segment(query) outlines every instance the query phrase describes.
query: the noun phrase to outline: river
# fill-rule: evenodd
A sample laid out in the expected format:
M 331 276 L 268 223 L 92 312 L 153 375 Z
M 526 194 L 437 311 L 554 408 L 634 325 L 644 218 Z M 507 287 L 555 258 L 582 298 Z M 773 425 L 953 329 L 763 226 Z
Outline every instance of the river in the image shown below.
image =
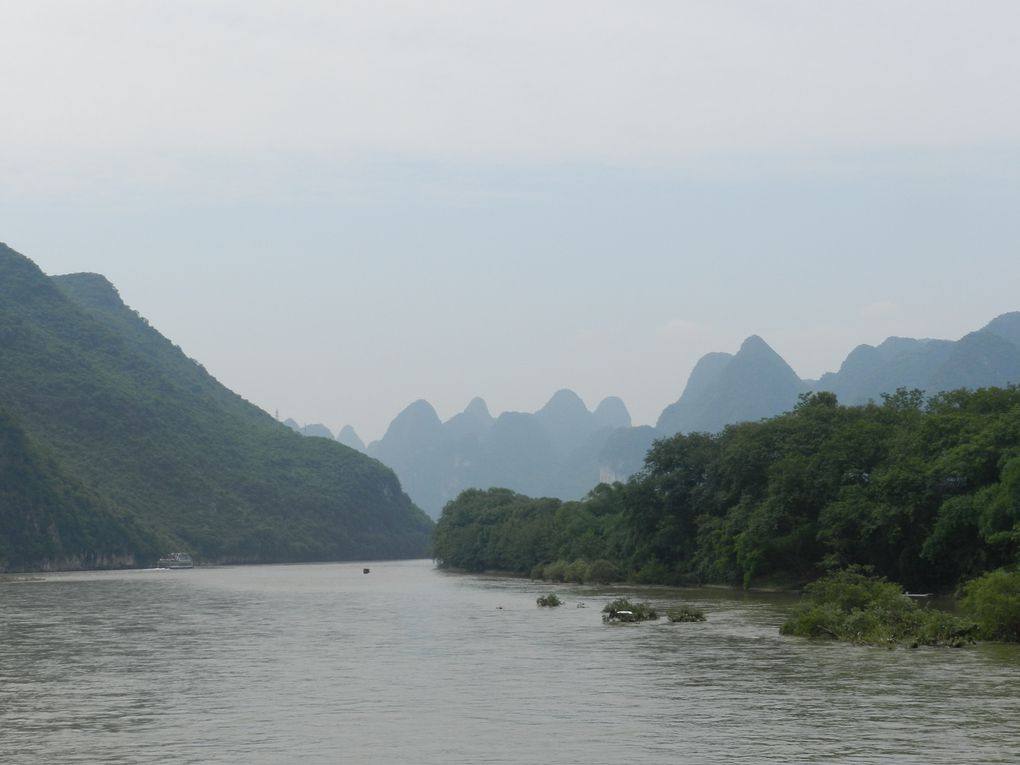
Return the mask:
M 792 602 L 789 596 L 706 590 L 558 587 L 514 579 L 437 572 L 430 561 L 411 561 L 37 575 L 0 581 L 0 763 L 400 763 L 417 764 L 546 763 L 1015 763 L 1020 761 L 1020 646 L 985 644 L 959 649 L 877 649 L 783 637 L 777 631 Z M 689 601 L 706 610 L 707 623 L 602 625 L 600 606 L 619 595 L 636 596 L 660 605 Z M 537 608 L 535 597 L 555 590 L 566 601 L 559 609 Z

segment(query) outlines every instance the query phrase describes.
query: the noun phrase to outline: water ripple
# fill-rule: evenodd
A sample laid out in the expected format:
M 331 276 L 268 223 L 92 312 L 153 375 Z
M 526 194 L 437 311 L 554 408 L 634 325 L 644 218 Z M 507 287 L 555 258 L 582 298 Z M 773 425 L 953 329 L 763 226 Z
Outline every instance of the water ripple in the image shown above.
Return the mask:
M 0 583 L 0 763 L 283 763 L 529 763 L 617 763 L 625 759 L 653 763 L 1012 763 L 1020 760 L 1020 648 L 990 645 L 954 650 L 889 651 L 784 638 L 777 634 L 790 600 L 714 590 L 677 592 L 559 587 L 567 608 L 537 609 L 533 599 L 552 588 L 509 578 L 450 576 L 433 570 L 428 562 L 372 563 L 369 577 L 356 565 L 289 566 L 46 576 L 42 582 Z M 621 594 L 635 594 L 664 606 L 678 596 L 705 609 L 710 621 L 699 624 L 602 625 L 598 607 Z

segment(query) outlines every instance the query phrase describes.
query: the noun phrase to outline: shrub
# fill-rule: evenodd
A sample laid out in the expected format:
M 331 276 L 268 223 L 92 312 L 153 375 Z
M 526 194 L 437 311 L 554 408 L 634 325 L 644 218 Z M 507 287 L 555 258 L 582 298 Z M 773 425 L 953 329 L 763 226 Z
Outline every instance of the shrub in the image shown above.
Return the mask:
M 620 621 L 625 622 L 633 622 L 649 620 L 655 620 L 659 618 L 657 611 L 648 602 L 635 604 L 626 599 L 617 599 L 605 606 L 602 611 L 602 618 L 604 622 Z
M 707 620 L 702 610 L 691 606 L 684 605 L 668 609 L 667 614 L 668 621 L 676 623 L 683 622 L 702 622 Z
M 565 581 L 566 570 L 568 565 L 566 561 L 560 560 L 545 565 L 543 571 L 543 578 L 550 581 L 556 581 L 561 582 Z
M 529 574 L 529 578 L 535 580 L 541 580 L 545 578 L 544 573 L 544 569 L 546 564 L 538 563 L 533 566 Z
M 536 600 L 537 605 L 541 607 L 556 607 L 561 606 L 562 602 L 555 593 L 538 597 Z
M 973 614 L 977 622 L 979 635 L 986 639 L 1020 642 L 1020 571 L 1014 570 L 999 569 L 988 573 L 968 583 L 965 588 L 963 602 L 964 607 Z
M 884 577 L 870 576 L 861 568 L 853 567 L 826 576 L 806 586 L 804 590 L 805 599 L 811 602 L 830 604 L 845 612 L 876 606 L 895 610 L 910 602 L 904 599 L 902 589 L 899 585 L 889 582 Z
M 618 581 L 622 578 L 622 573 L 619 567 L 611 561 L 604 559 L 598 559 L 591 563 L 588 575 L 588 581 L 603 584 L 609 584 L 613 582 Z
M 564 581 L 577 582 L 582 583 L 589 580 L 590 572 L 590 566 L 584 559 L 578 559 L 567 566 L 564 573 Z
M 849 569 L 829 575 L 805 587 L 803 599 L 780 629 L 782 634 L 810 637 L 824 637 L 870 645 L 942 645 L 959 646 L 972 641 L 974 625 L 947 613 L 933 609 L 921 608 L 904 595 L 900 587 L 880 577 L 868 576 L 858 569 Z
M 664 565 L 656 560 L 643 565 L 635 574 L 633 579 L 640 584 L 661 584 L 667 581 L 668 573 L 669 573 Z

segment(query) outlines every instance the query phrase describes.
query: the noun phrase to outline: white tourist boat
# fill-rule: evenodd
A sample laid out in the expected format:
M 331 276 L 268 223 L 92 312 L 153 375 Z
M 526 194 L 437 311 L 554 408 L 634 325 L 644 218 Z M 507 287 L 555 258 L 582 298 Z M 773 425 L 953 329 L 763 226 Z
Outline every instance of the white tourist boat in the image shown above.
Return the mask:
M 193 560 L 189 554 L 181 552 L 175 552 L 160 558 L 155 568 L 164 569 L 190 569 L 194 567 Z

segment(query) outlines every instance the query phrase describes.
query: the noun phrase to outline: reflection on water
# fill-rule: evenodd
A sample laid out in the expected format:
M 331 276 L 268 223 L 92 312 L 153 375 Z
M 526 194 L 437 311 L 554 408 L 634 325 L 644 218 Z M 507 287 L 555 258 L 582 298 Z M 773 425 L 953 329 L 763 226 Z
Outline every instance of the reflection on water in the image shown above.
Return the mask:
M 883 650 L 781 637 L 778 632 L 790 598 L 708 590 L 639 592 L 662 606 L 682 598 L 706 610 L 706 623 L 602 625 L 598 611 L 606 601 L 630 591 L 559 587 L 565 607 L 539 610 L 533 600 L 553 588 L 520 580 L 442 574 L 425 562 L 373 562 L 368 576 L 359 564 L 258 567 L 57 575 L 22 582 L 0 581 L 0 763 L 285 763 L 617 763 L 623 760 L 657 763 L 817 762 L 1014 763 L 1020 760 L 1020 647 L 988 644 L 964 649 Z

